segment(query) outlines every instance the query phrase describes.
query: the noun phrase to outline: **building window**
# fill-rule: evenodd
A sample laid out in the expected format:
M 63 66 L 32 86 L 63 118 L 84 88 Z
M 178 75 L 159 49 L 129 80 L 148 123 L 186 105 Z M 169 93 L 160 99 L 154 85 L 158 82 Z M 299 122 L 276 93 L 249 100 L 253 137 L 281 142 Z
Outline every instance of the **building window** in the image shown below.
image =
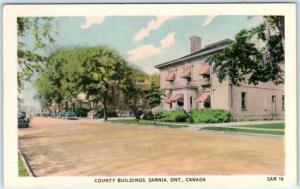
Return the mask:
M 193 106 L 192 107 L 193 104 L 193 100 L 191 95 L 190 97 L 190 110 L 192 110 Z
M 184 101 L 183 100 L 181 101 L 177 101 L 177 104 L 179 107 L 183 107 L 184 105 Z
M 208 74 L 203 74 L 203 76 L 204 80 L 208 81 L 210 79 L 210 75 Z
M 189 82 L 191 82 L 191 77 L 188 77 L 187 80 Z
M 272 95 L 272 103 L 275 103 L 276 101 L 276 96 L 274 95 Z
M 282 95 L 282 111 L 285 111 L 285 95 Z
M 247 111 L 247 93 L 246 92 L 242 92 L 241 95 L 241 107 L 242 111 Z
M 274 95 L 272 95 L 272 115 L 276 116 L 276 96 Z
M 210 101 L 206 100 L 205 102 L 204 100 L 203 106 L 204 104 L 204 108 L 211 108 L 211 106 Z

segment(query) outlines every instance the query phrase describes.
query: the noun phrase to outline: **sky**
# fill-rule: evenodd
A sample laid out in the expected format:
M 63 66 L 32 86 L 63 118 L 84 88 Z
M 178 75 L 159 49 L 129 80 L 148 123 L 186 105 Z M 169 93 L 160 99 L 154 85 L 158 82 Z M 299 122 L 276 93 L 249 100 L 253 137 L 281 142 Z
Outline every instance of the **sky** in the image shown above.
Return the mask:
M 244 29 L 250 28 L 257 25 L 263 21 L 262 16 L 233 16 L 227 16 L 209 15 L 207 16 L 113 16 L 85 17 L 81 16 L 71 17 L 56 17 L 54 20 L 54 29 L 57 34 L 55 36 L 56 42 L 45 52 L 50 52 L 56 49 L 70 47 L 103 45 L 113 48 L 131 64 L 133 64 L 148 73 L 159 72 L 154 67 L 155 65 L 181 57 L 190 53 L 190 37 L 194 35 L 201 37 L 201 46 L 202 48 L 211 43 L 226 39 L 234 39 L 235 34 Z M 22 94 L 26 102 L 32 106 L 39 106 L 39 103 L 33 99 L 35 91 L 29 83 Z M 30 41 L 30 37 L 25 40 Z

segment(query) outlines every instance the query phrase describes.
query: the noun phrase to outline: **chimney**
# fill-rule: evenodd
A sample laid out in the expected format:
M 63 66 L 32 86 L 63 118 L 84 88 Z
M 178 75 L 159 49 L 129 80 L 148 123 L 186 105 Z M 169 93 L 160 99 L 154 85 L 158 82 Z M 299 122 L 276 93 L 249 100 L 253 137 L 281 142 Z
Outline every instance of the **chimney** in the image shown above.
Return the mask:
M 191 49 L 191 53 L 193 53 L 200 50 L 201 48 L 201 38 L 197 36 L 191 36 L 190 39 Z

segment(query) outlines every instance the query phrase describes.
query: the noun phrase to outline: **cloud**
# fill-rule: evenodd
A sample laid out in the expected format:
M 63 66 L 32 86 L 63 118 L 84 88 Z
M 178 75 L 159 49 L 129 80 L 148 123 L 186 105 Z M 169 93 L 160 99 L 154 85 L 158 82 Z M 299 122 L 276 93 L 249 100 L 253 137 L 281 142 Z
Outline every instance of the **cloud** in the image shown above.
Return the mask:
M 146 58 L 154 55 L 160 53 L 162 49 L 160 48 L 155 47 L 152 45 L 144 45 L 135 49 L 128 51 L 127 50 L 126 57 L 129 61 L 133 61 L 133 62 L 138 60 Z
M 96 24 L 100 24 L 104 21 L 105 17 L 106 16 L 95 16 L 91 17 L 87 16 L 89 17 L 85 17 L 85 23 L 81 25 L 81 29 L 86 29 L 90 27 L 91 25 Z
M 205 27 L 211 23 L 217 16 L 215 15 L 211 15 L 213 16 L 206 16 L 206 18 L 202 25 L 203 26 Z
M 164 23 L 172 19 L 176 18 L 176 16 L 157 16 L 157 17 L 153 19 L 149 22 L 148 21 L 147 27 L 142 28 L 138 33 L 134 36 L 133 41 L 136 42 L 141 40 L 148 36 L 150 36 L 149 35 L 151 31 L 159 29 Z
M 150 57 L 157 54 L 162 53 L 165 49 L 169 47 L 173 44 L 175 43 L 175 32 L 174 32 L 166 35 L 160 42 L 160 46 L 158 47 L 156 47 L 152 45 L 144 45 L 134 49 L 127 51 L 125 56 L 128 61 L 132 61 L 132 62 Z
M 170 33 L 164 38 L 160 41 L 160 44 L 162 48 L 166 48 L 172 45 L 175 41 L 175 35 L 176 33 L 174 32 L 172 33 Z

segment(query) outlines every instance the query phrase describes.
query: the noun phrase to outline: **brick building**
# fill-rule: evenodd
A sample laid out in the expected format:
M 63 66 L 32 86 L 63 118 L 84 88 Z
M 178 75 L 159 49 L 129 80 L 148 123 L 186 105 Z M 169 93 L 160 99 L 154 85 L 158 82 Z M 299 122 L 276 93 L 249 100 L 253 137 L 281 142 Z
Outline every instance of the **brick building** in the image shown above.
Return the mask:
M 183 108 L 187 111 L 204 108 L 224 109 L 230 111 L 234 120 L 270 119 L 284 119 L 284 85 L 276 85 L 271 82 L 261 83 L 255 86 L 243 83 L 239 86 L 232 85 L 230 81 L 226 80 L 221 83 L 219 82 L 210 65 L 206 63 L 206 58 L 209 56 L 222 50 L 232 42 L 231 40 L 227 39 L 213 43 L 201 48 L 201 38 L 197 36 L 193 36 L 190 38 L 191 42 L 191 53 L 183 57 L 154 66 L 159 69 L 160 81 L 160 87 L 166 90 L 166 96 L 162 101 L 161 105 L 163 109 L 170 110 L 176 106 L 179 106 Z M 283 70 L 285 64 L 281 64 Z

